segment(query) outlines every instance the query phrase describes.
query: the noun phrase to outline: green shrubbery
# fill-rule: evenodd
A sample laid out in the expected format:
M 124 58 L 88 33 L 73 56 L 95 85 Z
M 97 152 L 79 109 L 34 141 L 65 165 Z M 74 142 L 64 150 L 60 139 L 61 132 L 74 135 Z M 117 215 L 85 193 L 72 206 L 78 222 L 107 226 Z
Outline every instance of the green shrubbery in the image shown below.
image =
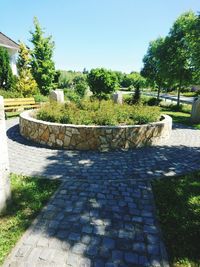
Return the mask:
M 5 98 L 17 98 L 21 97 L 21 96 L 20 92 L 19 92 L 12 90 L 7 91 L 3 89 L 0 89 L 0 96 L 3 96 Z
M 143 124 L 159 120 L 160 116 L 160 112 L 158 107 L 152 107 L 144 106 L 140 105 L 130 106 L 126 104 L 122 105 L 115 104 L 111 101 L 94 101 L 85 100 L 75 103 L 58 104 L 54 102 L 44 105 L 37 113 L 37 118 L 46 121 L 64 123 L 68 124 L 101 125 L 124 125 Z
M 119 87 L 117 75 L 113 71 L 107 70 L 103 68 L 95 68 L 97 69 L 92 69 L 87 76 L 87 80 L 91 91 L 96 98 L 101 99 L 106 99 L 107 97 L 107 95 L 109 95 L 115 91 Z

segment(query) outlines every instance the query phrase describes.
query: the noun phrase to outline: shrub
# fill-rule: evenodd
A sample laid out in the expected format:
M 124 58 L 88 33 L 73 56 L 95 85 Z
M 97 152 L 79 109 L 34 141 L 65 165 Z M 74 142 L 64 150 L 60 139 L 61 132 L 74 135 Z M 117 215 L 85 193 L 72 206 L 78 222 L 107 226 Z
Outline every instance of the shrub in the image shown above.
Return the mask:
M 26 97 L 31 96 L 37 93 L 38 90 L 36 81 L 34 79 L 31 73 L 30 62 L 31 61 L 30 56 L 30 52 L 29 50 L 24 43 L 20 43 L 19 50 L 19 54 L 17 62 L 17 66 L 19 75 L 17 78 L 16 87 L 16 89 L 21 95 L 22 96 Z
M 143 124 L 159 120 L 160 114 L 159 107 L 151 107 L 139 105 L 131 106 L 126 104 L 122 105 L 115 104 L 111 101 L 107 101 L 103 100 L 101 102 L 97 101 L 91 101 L 85 100 L 78 103 L 71 103 L 59 104 L 55 102 L 46 104 L 37 112 L 36 117 L 41 120 L 54 122 L 74 124 L 79 124 L 90 125 L 88 124 L 97 125 L 124 125 Z
M 98 69 L 92 69 L 88 75 L 88 83 L 93 94 L 99 99 L 104 99 L 105 95 L 110 94 L 116 90 L 118 85 L 118 79 L 115 73 L 111 71 L 102 68 Z
M 142 100 L 143 104 L 145 104 L 151 106 L 155 106 L 159 105 L 162 101 L 161 99 L 158 99 L 154 97 L 144 97 L 143 95 Z
M 35 95 L 34 96 L 35 102 L 38 102 L 36 103 L 41 102 L 47 102 L 49 99 L 50 98 L 41 94 L 37 94 Z
M 5 89 L 8 90 L 12 87 L 13 80 L 13 76 L 12 71 L 10 65 L 10 58 L 8 52 L 5 48 L 1 47 L 0 48 L 0 87 Z
M 76 94 L 77 94 L 82 98 L 84 97 L 87 89 L 88 89 L 87 76 L 83 74 L 74 73 L 76 74 L 74 74 L 75 76 L 72 81 L 72 86 L 73 84 L 72 88 Z
M 64 91 L 65 97 L 69 100 L 73 102 L 78 103 L 82 100 L 81 99 L 80 95 L 75 92 L 74 90 L 70 89 L 65 89 Z
M 0 89 L 0 95 L 4 97 L 5 98 L 20 98 L 21 96 L 20 92 L 19 92 L 12 90 L 7 91 L 3 89 Z

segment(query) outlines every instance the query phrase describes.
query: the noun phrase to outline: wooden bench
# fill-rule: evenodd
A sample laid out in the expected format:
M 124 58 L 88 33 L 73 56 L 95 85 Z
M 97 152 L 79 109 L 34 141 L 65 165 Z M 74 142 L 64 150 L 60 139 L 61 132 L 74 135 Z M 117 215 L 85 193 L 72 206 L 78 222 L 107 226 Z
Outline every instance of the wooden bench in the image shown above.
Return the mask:
M 17 112 L 22 111 L 28 109 L 32 109 L 39 108 L 40 106 L 40 104 L 35 102 L 35 100 L 32 96 L 32 98 L 18 98 L 4 99 L 4 108 L 6 116 L 7 118 L 7 112 Z

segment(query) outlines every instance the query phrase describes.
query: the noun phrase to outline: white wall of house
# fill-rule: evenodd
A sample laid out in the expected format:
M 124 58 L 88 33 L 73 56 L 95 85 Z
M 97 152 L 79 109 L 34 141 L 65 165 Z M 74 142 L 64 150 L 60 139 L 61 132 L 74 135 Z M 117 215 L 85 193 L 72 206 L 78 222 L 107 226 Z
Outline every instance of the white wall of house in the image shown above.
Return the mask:
M 12 49 L 8 49 L 8 51 L 10 58 L 10 64 L 13 74 L 16 75 L 18 74 L 17 71 L 16 61 L 17 57 L 17 51 Z

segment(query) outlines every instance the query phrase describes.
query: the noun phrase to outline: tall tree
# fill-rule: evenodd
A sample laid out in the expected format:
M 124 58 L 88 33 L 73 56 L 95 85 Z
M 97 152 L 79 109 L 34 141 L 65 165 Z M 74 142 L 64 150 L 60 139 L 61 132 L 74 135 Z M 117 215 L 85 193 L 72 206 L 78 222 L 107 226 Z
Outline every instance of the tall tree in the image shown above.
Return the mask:
M 143 60 L 144 65 L 141 71 L 141 74 L 147 79 L 147 83 L 154 88 L 156 87 L 158 90 L 157 99 L 159 99 L 161 88 L 165 86 L 166 82 L 166 75 L 165 77 L 166 71 L 166 65 L 165 63 L 166 59 L 164 43 L 165 40 L 163 38 L 159 38 L 155 40 L 151 42 L 150 42 L 147 53 L 144 57 Z
M 196 84 L 200 84 L 200 13 L 196 15 L 195 16 L 193 12 L 189 12 L 191 13 L 191 20 L 189 26 L 190 26 L 186 34 L 186 40 L 188 44 L 190 52 L 191 62 L 191 63 L 193 66 L 194 74 L 193 72 L 194 82 Z
M 12 84 L 13 80 L 13 76 L 12 71 L 10 65 L 10 60 L 8 52 L 5 48 L 1 47 L 0 48 L 0 88 L 7 90 L 11 89 Z
M 44 33 L 40 26 L 40 25 L 37 18 L 35 16 L 34 21 L 35 31 L 30 33 L 32 34 L 31 42 L 32 42 L 34 46 L 33 50 L 31 54 L 32 55 L 32 59 L 31 63 L 33 76 L 35 79 L 38 85 L 39 89 L 42 94 L 47 95 L 49 92 L 53 87 L 53 82 L 55 75 L 55 67 L 54 63 L 52 59 L 54 47 L 54 43 L 52 40 L 51 36 L 47 37 L 44 37 Z
M 17 65 L 19 76 L 17 80 L 16 86 L 16 90 L 20 92 L 21 95 L 25 97 L 28 96 L 32 96 L 32 95 L 37 93 L 37 84 L 33 77 L 31 72 L 31 68 L 30 64 L 31 62 L 30 51 L 26 46 L 25 44 L 21 42 L 19 46 L 19 54 L 17 62 Z
M 173 84 L 177 89 L 178 93 L 177 100 L 177 106 L 181 105 L 180 104 L 180 93 L 184 86 L 188 86 L 192 81 L 193 69 L 191 64 L 189 48 L 186 38 L 188 32 L 195 18 L 195 14 L 192 12 L 187 12 L 182 15 L 176 20 L 171 29 L 168 36 L 166 37 L 165 42 L 166 62 L 166 72 L 168 79 L 170 79 Z

